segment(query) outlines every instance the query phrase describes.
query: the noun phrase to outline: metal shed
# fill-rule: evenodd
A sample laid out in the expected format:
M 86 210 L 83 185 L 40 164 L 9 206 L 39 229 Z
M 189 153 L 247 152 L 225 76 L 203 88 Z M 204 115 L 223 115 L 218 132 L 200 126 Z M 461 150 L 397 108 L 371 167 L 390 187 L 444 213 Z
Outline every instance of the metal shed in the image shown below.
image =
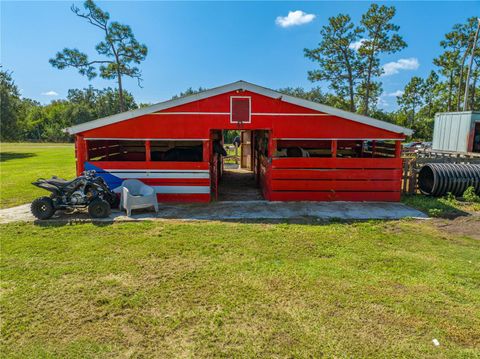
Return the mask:
M 283 94 L 273 90 L 243 81 L 239 81 L 199 93 L 78 125 L 66 130 L 75 135 L 77 170 L 94 169 L 105 178 L 111 189 L 119 188 L 123 179 L 136 178 L 154 187 L 159 201 L 204 202 L 217 199 L 218 189 L 229 176 L 223 176 L 223 159 L 218 150 L 225 130 L 241 130 L 244 140 L 242 147 L 242 162 L 246 172 L 258 187 L 263 198 L 272 201 L 333 200 L 360 201 L 400 201 L 402 167 L 401 142 L 413 131 L 396 125 Z
M 457 112 L 437 113 L 435 116 L 434 131 L 433 136 L 432 149 L 436 151 L 471 152 L 480 152 L 480 112 L 476 111 L 468 111 L 464 112 Z

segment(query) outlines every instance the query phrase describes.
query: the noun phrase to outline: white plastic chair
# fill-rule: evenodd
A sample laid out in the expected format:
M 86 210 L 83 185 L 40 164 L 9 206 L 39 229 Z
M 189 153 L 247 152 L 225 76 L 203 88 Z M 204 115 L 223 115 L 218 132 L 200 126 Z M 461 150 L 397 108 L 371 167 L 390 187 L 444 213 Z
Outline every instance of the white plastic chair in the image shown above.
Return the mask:
M 122 182 L 121 203 L 121 207 L 127 211 L 127 216 L 131 217 L 131 210 L 134 209 L 148 208 L 154 206 L 155 212 L 159 213 L 158 204 L 156 194 L 154 188 L 149 186 L 138 180 L 134 179 L 129 179 Z

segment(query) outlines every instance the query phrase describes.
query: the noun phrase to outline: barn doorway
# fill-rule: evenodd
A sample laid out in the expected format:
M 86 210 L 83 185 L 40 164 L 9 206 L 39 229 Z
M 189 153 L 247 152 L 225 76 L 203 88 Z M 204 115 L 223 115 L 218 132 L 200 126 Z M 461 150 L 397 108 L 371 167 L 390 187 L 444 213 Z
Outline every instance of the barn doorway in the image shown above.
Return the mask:
M 262 138 L 262 131 L 252 130 L 223 130 L 221 132 L 223 145 L 227 153 L 227 156 L 221 156 L 221 163 L 218 169 L 219 171 L 218 186 L 216 195 L 217 201 L 249 201 L 264 200 L 259 175 L 257 170 L 261 145 L 258 141 Z

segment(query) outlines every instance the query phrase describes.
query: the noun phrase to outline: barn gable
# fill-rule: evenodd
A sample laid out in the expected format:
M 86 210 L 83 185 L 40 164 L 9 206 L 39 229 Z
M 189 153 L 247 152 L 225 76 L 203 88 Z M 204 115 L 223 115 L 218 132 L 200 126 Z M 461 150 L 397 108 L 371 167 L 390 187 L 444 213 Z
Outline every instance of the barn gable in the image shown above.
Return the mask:
M 180 136 L 184 138 L 208 136 L 207 131 L 212 128 L 238 128 L 239 124 L 232 121 L 232 98 L 249 99 L 251 117 L 255 122 L 242 121 L 242 128 L 272 128 L 276 137 L 287 138 L 293 136 L 304 137 L 309 134 L 313 137 L 321 136 L 331 138 L 338 138 L 338 128 L 350 129 L 352 137 L 397 139 L 412 134 L 411 130 L 382 121 L 290 96 L 262 87 L 242 81 L 233 83 L 196 94 L 96 120 L 68 128 L 67 132 L 73 134 L 82 133 L 86 136 L 106 136 L 105 132 L 115 133 L 115 138 L 123 137 L 124 133 L 131 135 L 133 130 L 136 136 L 149 138 L 148 133 L 152 134 L 152 128 L 162 133 L 155 134 L 152 138 L 168 138 L 172 129 L 169 121 L 175 120 L 176 131 L 180 131 Z M 311 133 L 313 124 L 315 129 L 322 133 Z M 211 125 L 205 127 L 205 116 Z M 132 119 L 136 119 L 134 126 L 130 125 Z M 348 131 L 343 136 L 351 136 Z

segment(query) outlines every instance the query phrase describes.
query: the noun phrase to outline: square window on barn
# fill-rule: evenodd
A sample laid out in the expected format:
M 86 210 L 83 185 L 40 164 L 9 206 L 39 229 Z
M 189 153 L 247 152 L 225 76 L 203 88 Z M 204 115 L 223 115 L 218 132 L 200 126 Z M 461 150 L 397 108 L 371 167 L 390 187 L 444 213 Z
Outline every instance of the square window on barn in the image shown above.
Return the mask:
M 251 98 L 243 96 L 233 96 L 229 99 L 231 100 L 230 115 L 230 119 L 231 123 L 251 123 Z
M 117 140 L 88 140 L 87 143 L 88 157 L 89 161 L 145 161 L 146 157 L 145 142 L 143 141 Z

